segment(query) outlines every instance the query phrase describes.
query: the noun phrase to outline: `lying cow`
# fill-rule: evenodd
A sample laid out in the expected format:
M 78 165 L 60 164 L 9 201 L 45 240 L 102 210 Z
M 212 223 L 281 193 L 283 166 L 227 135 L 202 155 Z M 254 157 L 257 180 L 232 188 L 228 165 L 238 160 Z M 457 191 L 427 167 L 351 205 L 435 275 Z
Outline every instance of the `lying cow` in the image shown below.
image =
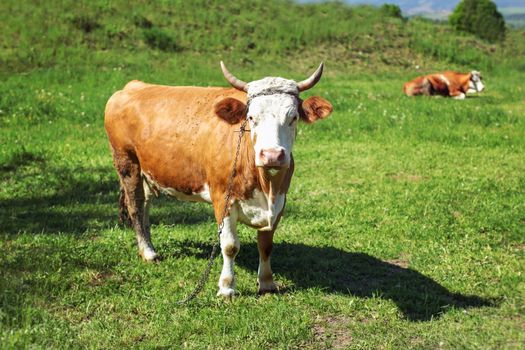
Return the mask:
M 182 200 L 209 202 L 213 204 L 216 221 L 220 223 L 225 204 L 229 209 L 220 238 L 223 263 L 218 295 L 230 297 L 234 294 L 235 283 L 233 269 L 234 260 L 240 248 L 236 227 L 238 221 L 258 230 L 258 248 L 260 256 L 258 274 L 259 294 L 276 290 L 270 265 L 273 236 L 284 209 L 286 196 L 294 169 L 292 150 L 299 120 L 309 123 L 328 117 L 332 111 L 332 104 L 320 97 L 300 98 L 299 93 L 313 87 L 321 79 L 323 64 L 306 80 L 299 82 L 278 77 L 269 77 L 248 83 L 235 78 L 221 62 L 221 67 L 225 77 L 234 88 L 210 87 L 177 87 L 148 84 L 133 80 L 110 98 L 105 109 L 105 125 L 121 187 L 121 220 L 125 221 L 127 213 L 137 237 L 139 253 L 146 262 L 158 259 L 150 238 L 148 210 L 153 193 L 159 191 Z M 250 136 L 245 136 L 242 141 L 229 203 L 224 203 L 237 146 L 238 134 L 241 123 L 247 119 Z
M 480 92 L 484 90 L 481 73 L 477 71 L 473 71 L 470 73 L 460 73 L 449 71 L 418 77 L 404 84 L 403 91 L 407 96 L 426 95 L 433 95 L 450 96 L 456 99 L 464 99 L 467 93 L 473 93 Z

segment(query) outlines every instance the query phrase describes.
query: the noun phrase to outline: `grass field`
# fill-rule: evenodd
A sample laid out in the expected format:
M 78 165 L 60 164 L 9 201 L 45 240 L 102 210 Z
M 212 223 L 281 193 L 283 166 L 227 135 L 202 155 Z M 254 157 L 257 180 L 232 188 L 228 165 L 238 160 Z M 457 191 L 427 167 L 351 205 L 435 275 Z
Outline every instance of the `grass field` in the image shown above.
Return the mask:
M 93 1 L 81 8 L 50 1 L 48 7 L 11 1 L 0 4 L 1 12 L 13 14 L 1 24 L 0 146 L 0 348 L 312 348 L 368 348 L 519 349 L 525 345 L 524 299 L 525 233 L 525 52 L 520 40 L 524 32 L 511 31 L 504 45 L 491 45 L 450 32 L 445 26 L 419 20 L 386 19 L 372 8 L 348 8 L 338 4 L 298 6 L 290 2 L 270 1 L 268 13 L 252 19 L 240 4 L 219 6 L 216 10 L 239 14 L 241 33 L 267 25 L 254 36 L 255 48 L 245 49 L 249 42 L 229 44 L 233 22 L 222 28 L 220 19 L 197 12 L 189 20 L 197 34 L 173 24 L 201 5 L 175 1 L 170 11 L 166 1 L 158 10 L 144 2 L 132 9 L 121 1 L 109 9 L 104 1 Z M 117 225 L 118 184 L 102 123 L 104 106 L 110 95 L 132 79 L 171 85 L 226 85 L 217 63 L 222 58 L 238 77 L 248 81 L 272 74 L 301 80 L 322 60 L 326 61 L 325 77 L 309 94 L 324 96 L 334 104 L 334 114 L 324 122 L 301 126 L 294 150 L 296 170 L 283 219 L 276 234 L 272 265 L 282 293 L 258 297 L 256 293 L 257 255 L 255 231 L 240 225 L 241 248 L 236 267 L 239 296 L 230 304 L 215 297 L 220 264 L 216 261 L 209 284 L 195 302 L 183 308 L 174 304 L 194 288 L 216 236 L 211 206 L 160 199 L 152 208 L 153 240 L 164 259 L 158 264 L 144 264 L 137 256 L 134 233 Z M 415 75 L 446 67 L 469 70 L 480 64 L 487 87 L 486 92 L 463 101 L 440 98 L 407 98 L 401 94 L 402 83 Z M 303 23 L 281 25 L 278 17 L 293 13 L 307 17 Z M 316 30 L 314 19 L 320 16 L 331 24 Z M 278 9 L 284 10 L 273 22 L 264 22 Z M 264 4 L 255 0 L 250 11 L 257 11 Z M 277 41 L 269 28 L 273 25 L 281 36 Z M 144 35 L 151 26 L 159 30 Z M 431 42 L 444 44 L 435 49 Z

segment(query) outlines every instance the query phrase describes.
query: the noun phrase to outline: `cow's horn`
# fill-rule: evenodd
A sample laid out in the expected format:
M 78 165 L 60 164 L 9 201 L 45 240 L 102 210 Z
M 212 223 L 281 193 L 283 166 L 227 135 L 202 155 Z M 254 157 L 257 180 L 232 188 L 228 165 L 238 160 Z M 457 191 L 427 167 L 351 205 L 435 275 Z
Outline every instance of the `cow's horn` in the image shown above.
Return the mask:
M 232 74 L 228 70 L 223 62 L 224 61 L 220 61 L 221 68 L 224 75 L 224 76 L 233 87 L 239 90 L 247 92 L 247 83 L 237 78 Z
M 321 63 L 316 71 L 307 79 L 302 81 L 297 84 L 298 86 L 299 92 L 307 90 L 313 87 L 320 79 L 322 75 L 324 64 L 322 61 Z

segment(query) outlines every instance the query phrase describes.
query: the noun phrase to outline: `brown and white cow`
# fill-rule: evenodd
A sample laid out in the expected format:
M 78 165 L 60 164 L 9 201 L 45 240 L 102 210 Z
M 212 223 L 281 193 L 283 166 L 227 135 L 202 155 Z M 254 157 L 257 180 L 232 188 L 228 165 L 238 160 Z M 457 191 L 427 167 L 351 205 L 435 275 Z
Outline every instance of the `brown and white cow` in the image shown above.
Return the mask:
M 451 71 L 446 71 L 446 72 L 420 76 L 404 84 L 403 91 L 407 96 L 426 95 L 433 95 L 450 96 L 456 99 L 464 99 L 467 93 L 476 93 L 484 90 L 481 73 L 477 71 L 473 71 L 469 73 L 459 73 Z
M 276 290 L 270 265 L 273 236 L 284 209 L 286 196 L 294 169 L 292 147 L 296 136 L 298 120 L 311 123 L 329 116 L 333 106 L 321 97 L 300 98 L 299 93 L 313 87 L 321 77 L 323 69 L 322 63 L 313 75 L 300 83 L 275 76 L 247 83 L 233 76 L 221 62 L 222 73 L 234 88 L 210 87 L 178 87 L 155 85 L 133 80 L 110 98 L 105 109 L 105 125 L 121 187 L 121 220 L 125 221 L 127 214 L 137 237 L 139 253 L 146 262 L 158 259 L 150 238 L 148 209 L 153 193 L 159 191 L 182 200 L 209 202 L 213 204 L 216 219 L 219 224 L 225 204 L 229 207 L 220 239 L 223 261 L 223 267 L 219 282 L 218 295 L 232 297 L 235 286 L 233 264 L 240 247 L 236 229 L 238 221 L 258 230 L 259 267 L 258 272 L 259 294 Z M 250 135 L 243 138 L 233 183 L 231 201 L 225 203 L 225 196 L 236 150 L 240 123 L 247 118 Z

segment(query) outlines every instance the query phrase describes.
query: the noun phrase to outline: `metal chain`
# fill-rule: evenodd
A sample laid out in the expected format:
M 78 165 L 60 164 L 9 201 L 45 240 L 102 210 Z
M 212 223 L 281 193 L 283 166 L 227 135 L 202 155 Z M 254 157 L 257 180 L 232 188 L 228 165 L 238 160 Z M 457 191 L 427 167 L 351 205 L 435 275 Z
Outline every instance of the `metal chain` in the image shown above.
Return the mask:
M 236 153 L 234 158 L 232 170 L 228 182 L 228 186 L 225 198 L 225 201 L 220 223 L 217 231 L 219 240 L 213 246 L 207 265 L 200 278 L 200 279 L 195 288 L 187 297 L 177 302 L 176 304 L 181 305 L 186 304 L 195 298 L 203 289 L 207 281 L 208 281 L 212 266 L 217 253 L 217 249 L 220 244 L 220 237 L 224 224 L 224 220 L 229 211 L 229 204 L 231 197 L 233 186 L 233 181 L 236 171 L 237 162 L 240 152 L 242 137 L 247 130 L 246 129 L 247 120 L 245 120 L 240 127 Z

